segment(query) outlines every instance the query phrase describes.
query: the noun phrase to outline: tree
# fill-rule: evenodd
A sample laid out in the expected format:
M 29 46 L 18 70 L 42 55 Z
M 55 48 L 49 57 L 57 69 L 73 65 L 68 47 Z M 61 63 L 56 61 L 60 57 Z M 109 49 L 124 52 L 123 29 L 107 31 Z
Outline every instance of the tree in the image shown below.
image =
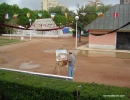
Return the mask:
M 54 19 L 53 19 L 55 23 L 59 26 L 63 25 L 68 26 L 71 24 L 74 19 L 73 14 L 74 16 L 74 12 L 73 11 L 69 11 L 69 9 L 64 9 L 63 7 L 59 6 L 52 8 L 50 8 L 49 12 L 44 10 L 33 10 L 35 11 L 28 9 L 30 8 L 22 8 L 22 9 L 20 8 L 16 5 L 9 5 L 5 3 L 1 3 L 3 4 L 0 4 L 0 23 L 6 23 L 4 24 L 19 26 L 19 25 L 22 26 L 26 27 L 27 24 L 29 26 L 30 24 L 29 19 L 33 20 L 32 21 L 32 23 L 36 20 L 34 19 L 41 18 L 48 18 L 52 17 L 50 15 L 50 13 L 56 13 L 56 15 Z M 7 34 L 9 31 L 12 32 L 12 29 L 6 27 L 5 30 L 6 30 Z M 7 12 L 10 16 L 10 18 L 9 19 L 5 19 L 5 14 L 7 14 Z M 15 14 L 18 14 L 18 17 L 17 18 L 13 18 L 14 13 Z M 40 17 L 38 17 L 38 13 L 42 13 L 42 16 Z M 68 15 L 68 18 L 65 17 L 65 13 L 69 14 Z M 30 13 L 30 17 L 27 17 L 27 13 Z M 4 28 L 5 27 L 0 27 L 1 30 L 3 30 Z
M 5 19 L 5 15 L 6 13 L 10 13 L 11 11 L 10 10 L 11 6 L 5 3 L 1 3 L 3 4 L 0 4 L 0 22 L 3 23 L 4 23 Z
M 44 10 L 43 11 L 43 17 L 41 18 L 50 18 L 51 17 L 48 11 Z
M 66 20 L 65 16 L 59 15 L 56 14 L 53 20 L 54 20 L 54 21 L 59 27 L 61 24 L 64 25 L 66 24 Z
M 90 23 L 98 17 L 98 15 L 96 13 L 100 11 L 104 13 L 105 12 L 111 8 L 113 6 L 111 5 L 105 5 L 107 6 L 103 5 L 98 7 L 96 5 L 90 6 L 91 5 L 81 6 L 81 8 L 79 4 L 75 5 L 77 6 L 77 13 L 79 17 L 79 20 L 77 20 L 81 23 L 82 27 L 84 27 Z M 80 33 L 81 36 L 81 30 L 82 30 L 79 26 L 78 29 Z M 84 16 L 80 14 L 82 13 L 86 13 L 86 15 Z M 75 25 L 75 20 L 74 23 L 73 25 Z M 79 41 L 80 43 L 80 38 Z
M 5 23 L 6 24 L 13 26 L 17 26 L 17 20 L 19 19 L 15 18 L 10 18 L 10 20 L 6 20 Z M 14 29 L 12 28 L 5 27 L 5 32 L 7 33 L 11 33 L 11 35 L 14 31 Z
M 44 10 L 36 10 L 38 11 L 34 11 L 34 12 L 37 17 L 37 19 L 46 18 L 50 18 L 51 17 L 48 11 Z M 41 17 L 37 15 L 40 14 L 41 14 Z
M 0 23 L 3 23 L 11 25 L 16 25 L 17 23 L 17 19 L 13 18 L 13 16 L 14 14 L 19 12 L 19 7 L 16 5 L 9 5 L 5 3 L 2 3 L 0 6 L 0 10 L 1 8 L 0 13 Z M 5 27 L 6 28 L 1 27 L 2 31 L 4 28 L 5 32 L 10 33 L 8 32 L 12 33 L 13 31 L 13 29 Z M 7 19 L 5 18 L 5 14 L 9 14 L 9 19 Z
M 51 14 L 52 13 L 56 13 L 54 20 L 55 24 L 56 23 L 59 27 L 61 22 L 62 25 L 69 26 L 70 24 L 71 22 L 72 24 L 74 12 L 72 11 L 68 11 L 70 10 L 66 8 L 65 10 L 62 6 L 55 6 L 57 7 L 53 7 L 49 9 L 49 13 Z M 68 15 L 68 20 L 65 16 L 65 13 L 69 14 Z
M 103 5 L 102 5 L 98 7 L 95 5 L 91 6 L 89 5 L 84 6 L 86 7 L 82 6 L 81 8 L 78 8 L 77 12 L 79 16 L 79 21 L 81 21 L 85 27 L 87 25 L 90 23 L 98 17 L 97 12 L 99 12 L 99 11 L 103 13 L 110 9 L 112 6 L 113 5 L 105 5 L 107 6 Z M 85 16 L 81 15 L 82 12 L 85 12 L 87 14 Z
M 55 13 L 59 15 L 64 15 L 64 11 L 62 6 L 55 6 L 57 7 L 52 7 L 49 9 L 49 13 Z

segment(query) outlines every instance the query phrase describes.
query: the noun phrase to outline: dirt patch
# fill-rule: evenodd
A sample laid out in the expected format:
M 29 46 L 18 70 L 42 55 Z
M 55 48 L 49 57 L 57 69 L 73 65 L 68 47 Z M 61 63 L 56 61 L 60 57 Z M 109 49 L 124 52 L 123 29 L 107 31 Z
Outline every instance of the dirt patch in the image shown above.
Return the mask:
M 24 69 L 34 69 L 40 67 L 40 65 L 39 64 L 35 64 L 31 61 L 29 62 L 25 62 L 20 64 L 19 68 Z
M 57 69 L 54 71 L 55 66 L 56 62 L 56 57 L 55 50 L 59 49 L 73 50 L 71 51 L 75 50 L 75 40 L 74 36 L 69 38 L 47 39 L 39 38 L 32 38 L 32 40 L 29 40 L 29 38 L 25 38 L 25 42 L 23 42 L 15 44 L 3 46 L 0 47 L 0 58 L 4 58 L 4 60 L 9 63 L 0 63 L 0 67 L 8 68 L 17 69 L 21 70 L 20 65 L 25 62 L 29 62 L 32 61 L 34 65 L 41 65 L 38 67 L 28 68 L 22 68 L 22 70 L 29 71 L 44 73 L 49 74 L 58 74 L 58 70 Z M 87 56 L 86 52 L 84 55 L 79 54 L 75 54 L 76 60 L 76 64 L 74 72 L 74 81 L 79 82 L 93 82 L 101 84 L 112 85 L 124 87 L 130 87 L 130 59 L 126 59 L 118 58 L 110 56 L 105 56 L 99 53 L 98 52 L 98 56 Z M 65 67 L 60 67 L 60 75 L 67 76 L 67 66 Z M 88 41 L 88 37 L 82 37 L 81 42 L 78 42 L 78 46 L 85 45 Z M 19 36 L 18 39 L 20 39 Z
M 3 64 L 7 63 L 8 62 L 4 60 L 6 59 L 0 58 L 0 63 Z

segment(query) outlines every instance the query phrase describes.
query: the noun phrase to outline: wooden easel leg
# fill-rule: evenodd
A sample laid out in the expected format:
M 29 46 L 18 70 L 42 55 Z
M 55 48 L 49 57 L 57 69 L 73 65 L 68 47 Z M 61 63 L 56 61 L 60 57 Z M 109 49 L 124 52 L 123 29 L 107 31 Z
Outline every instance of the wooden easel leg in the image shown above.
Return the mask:
M 56 62 L 55 67 L 53 72 L 54 74 L 55 69 L 56 69 L 58 64 Z
M 57 67 L 58 69 L 58 76 L 60 73 L 59 66 L 60 68 L 58 61 L 55 65 L 55 67 L 53 72 L 53 74 L 56 69 Z
M 53 74 L 57 67 L 58 71 L 58 75 L 60 75 L 60 67 L 64 67 L 67 72 L 67 69 L 65 68 L 67 65 L 66 64 L 64 65 L 65 64 L 61 65 L 60 65 L 58 61 L 55 65 L 55 67 L 53 72 Z
M 59 63 L 58 66 L 58 76 L 60 74 L 59 69 Z

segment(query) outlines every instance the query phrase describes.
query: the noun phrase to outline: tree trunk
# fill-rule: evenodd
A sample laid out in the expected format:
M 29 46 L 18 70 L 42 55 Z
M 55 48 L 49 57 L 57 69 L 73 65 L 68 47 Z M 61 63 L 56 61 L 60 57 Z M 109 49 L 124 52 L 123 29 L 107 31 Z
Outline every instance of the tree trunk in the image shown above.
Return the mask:
M 81 42 L 81 29 L 78 29 L 79 38 L 79 42 Z

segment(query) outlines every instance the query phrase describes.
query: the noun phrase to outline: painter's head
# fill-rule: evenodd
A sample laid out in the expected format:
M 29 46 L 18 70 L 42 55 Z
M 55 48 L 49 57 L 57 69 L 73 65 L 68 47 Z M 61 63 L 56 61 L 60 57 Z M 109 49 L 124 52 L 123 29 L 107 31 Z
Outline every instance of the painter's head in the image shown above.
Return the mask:
M 71 50 L 70 52 L 69 50 L 69 54 L 72 54 Z

